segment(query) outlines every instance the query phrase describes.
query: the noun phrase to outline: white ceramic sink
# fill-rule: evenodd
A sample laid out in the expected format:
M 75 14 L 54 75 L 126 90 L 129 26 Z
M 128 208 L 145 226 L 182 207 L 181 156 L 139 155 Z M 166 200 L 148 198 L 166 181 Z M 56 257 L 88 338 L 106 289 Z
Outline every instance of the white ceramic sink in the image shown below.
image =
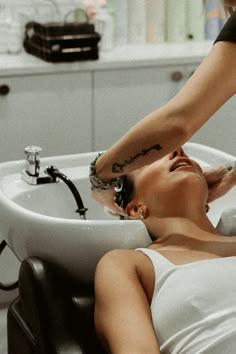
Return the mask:
M 96 264 L 103 254 L 114 248 L 134 248 L 147 246 L 151 241 L 144 224 L 140 221 L 119 220 L 118 218 L 107 216 L 99 205 L 90 196 L 90 185 L 88 180 L 89 164 L 97 153 L 87 153 L 85 154 L 69 155 L 57 157 L 41 158 L 41 168 L 51 165 L 55 166 L 72 180 L 80 192 L 84 204 L 88 209 L 87 220 L 80 220 L 80 216 L 75 211 L 77 207 L 71 192 L 63 182 L 32 186 L 23 181 L 21 177 L 21 172 L 24 168 L 24 161 L 13 161 L 0 164 L 0 239 L 6 239 L 10 247 L 20 260 L 28 256 L 36 255 L 54 261 L 67 270 L 72 276 L 81 278 L 89 282 L 93 277 Z M 186 152 L 203 166 L 225 164 L 235 161 L 235 157 L 199 144 L 187 143 L 184 148 Z M 214 225 L 218 224 L 223 209 L 227 210 L 236 206 L 236 192 L 235 188 L 225 196 L 211 205 L 209 216 Z

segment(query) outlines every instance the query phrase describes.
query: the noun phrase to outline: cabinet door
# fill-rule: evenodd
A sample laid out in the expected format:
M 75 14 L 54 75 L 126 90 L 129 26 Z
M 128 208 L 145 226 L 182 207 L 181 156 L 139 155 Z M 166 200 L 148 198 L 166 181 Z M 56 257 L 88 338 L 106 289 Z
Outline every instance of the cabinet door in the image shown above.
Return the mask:
M 91 80 L 91 74 L 87 73 L 68 73 L 64 74 L 38 75 L 31 76 L 7 77 L 0 77 L 0 130 L 1 134 L 0 143 L 0 161 L 4 161 L 24 158 L 23 148 L 28 145 L 40 145 L 43 149 L 42 156 L 49 156 L 90 151 L 92 147 L 91 118 L 92 105 Z
M 183 84 L 185 79 L 184 66 L 170 66 L 143 68 L 124 69 L 109 71 L 101 71 L 95 73 L 94 84 L 94 146 L 94 150 L 101 150 L 106 149 L 119 139 L 127 130 L 147 114 L 161 106 L 172 97 L 173 97 Z

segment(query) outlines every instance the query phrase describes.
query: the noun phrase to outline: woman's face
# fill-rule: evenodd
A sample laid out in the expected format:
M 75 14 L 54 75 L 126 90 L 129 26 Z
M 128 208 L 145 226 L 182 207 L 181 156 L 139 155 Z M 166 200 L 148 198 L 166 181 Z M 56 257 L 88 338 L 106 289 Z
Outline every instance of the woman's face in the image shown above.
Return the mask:
M 145 204 L 148 208 L 154 212 L 171 212 L 171 210 L 176 211 L 176 208 L 187 206 L 191 207 L 191 203 L 197 203 L 205 205 L 208 193 L 208 190 L 206 182 L 200 166 L 186 155 L 182 149 L 180 149 L 175 152 L 171 153 L 159 160 L 134 172 L 133 175 L 135 192 L 134 197 L 137 201 Z

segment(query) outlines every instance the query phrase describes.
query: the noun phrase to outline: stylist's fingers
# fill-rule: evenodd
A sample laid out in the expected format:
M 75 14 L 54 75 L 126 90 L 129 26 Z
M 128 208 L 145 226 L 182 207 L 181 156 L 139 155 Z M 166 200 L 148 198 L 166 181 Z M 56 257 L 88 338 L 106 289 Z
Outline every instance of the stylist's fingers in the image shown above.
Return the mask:
M 207 184 L 210 185 L 214 184 L 221 180 L 224 176 L 225 175 L 227 174 L 228 170 L 225 166 L 220 166 L 218 167 L 211 167 L 203 168 L 203 171 Z
M 225 181 L 220 181 L 220 182 L 215 184 L 211 187 L 208 190 L 208 197 L 207 201 L 208 203 L 212 202 L 217 199 L 223 196 L 227 191 L 228 190 Z
M 214 183 L 209 186 L 208 184 L 208 203 L 212 202 L 217 199 L 221 197 L 227 193 L 234 185 L 234 180 L 232 177 L 232 173 L 231 173 L 228 171 L 227 173 L 223 175 L 223 177 L 215 183 Z

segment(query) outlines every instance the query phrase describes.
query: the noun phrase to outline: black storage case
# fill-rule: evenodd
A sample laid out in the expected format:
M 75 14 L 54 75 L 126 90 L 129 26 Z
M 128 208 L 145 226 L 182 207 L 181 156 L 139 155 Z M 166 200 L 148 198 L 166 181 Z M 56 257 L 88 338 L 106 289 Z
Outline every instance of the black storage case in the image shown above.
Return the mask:
M 93 24 L 83 23 L 52 23 L 42 24 L 35 22 L 28 22 L 25 28 L 24 47 L 27 52 L 41 58 L 42 59 L 51 62 L 66 62 L 86 60 L 96 60 L 99 56 L 99 49 L 98 45 L 101 38 L 99 34 L 95 30 Z

